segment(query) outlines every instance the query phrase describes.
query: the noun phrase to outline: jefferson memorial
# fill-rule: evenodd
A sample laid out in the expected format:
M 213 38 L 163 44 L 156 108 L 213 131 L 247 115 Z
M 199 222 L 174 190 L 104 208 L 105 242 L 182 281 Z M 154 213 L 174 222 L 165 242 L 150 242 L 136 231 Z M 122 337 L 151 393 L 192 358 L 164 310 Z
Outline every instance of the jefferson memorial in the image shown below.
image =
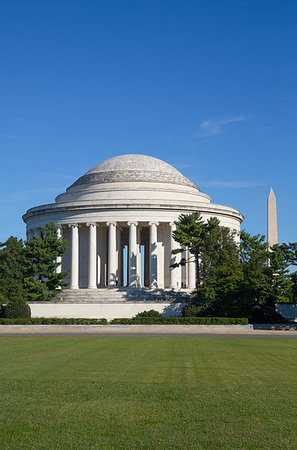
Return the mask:
M 57 225 L 58 235 L 64 237 L 69 243 L 69 247 L 63 258 L 60 270 L 69 271 L 68 279 L 69 289 L 64 290 L 74 293 L 82 290 L 86 293 L 107 291 L 111 288 L 144 288 L 164 290 L 192 290 L 195 286 L 195 263 L 190 263 L 183 267 L 171 268 L 170 265 L 180 257 L 171 253 L 178 245 L 171 236 L 179 215 L 199 211 L 204 219 L 216 216 L 222 225 L 232 230 L 239 242 L 240 234 L 240 227 L 243 217 L 238 210 L 231 207 L 211 203 L 210 197 L 172 166 L 165 162 L 154 157 L 137 154 L 129 154 L 110 158 L 93 167 L 56 198 L 55 203 L 30 208 L 23 217 L 26 224 L 28 240 L 34 234 L 40 234 L 41 227 L 52 221 Z M 186 247 L 183 255 L 187 257 Z

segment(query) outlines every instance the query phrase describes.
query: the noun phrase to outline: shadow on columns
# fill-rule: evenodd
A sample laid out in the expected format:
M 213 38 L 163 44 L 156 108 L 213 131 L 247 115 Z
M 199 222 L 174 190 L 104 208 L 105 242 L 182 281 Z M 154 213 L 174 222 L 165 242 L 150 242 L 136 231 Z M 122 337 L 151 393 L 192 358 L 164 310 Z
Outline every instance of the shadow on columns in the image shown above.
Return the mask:
M 118 280 L 115 274 L 110 274 L 109 279 L 106 281 L 108 281 L 108 285 L 107 287 L 111 289 L 117 288 L 118 286 Z
M 158 270 L 157 263 L 158 265 L 157 258 L 157 254 L 154 253 L 157 251 L 157 246 L 155 243 L 151 245 L 150 267 L 150 286 L 157 287 L 158 285 L 158 276 L 157 272 Z
M 130 256 L 129 279 L 129 287 L 136 288 L 137 286 L 137 258 L 135 253 L 132 253 L 131 258 Z

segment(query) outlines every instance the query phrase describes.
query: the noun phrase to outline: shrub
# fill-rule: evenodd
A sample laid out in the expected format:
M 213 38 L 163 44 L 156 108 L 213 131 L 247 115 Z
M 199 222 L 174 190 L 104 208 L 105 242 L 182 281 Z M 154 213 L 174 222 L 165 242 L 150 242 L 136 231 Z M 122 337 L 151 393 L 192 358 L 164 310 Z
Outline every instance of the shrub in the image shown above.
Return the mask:
M 0 318 L 0 325 L 104 325 L 108 323 L 105 318 L 99 319 L 75 318 L 28 318 Z
M 145 324 L 149 325 L 151 324 L 168 325 L 172 324 L 181 325 L 228 325 L 233 324 L 248 325 L 248 318 L 237 318 L 215 317 L 160 317 L 121 318 L 114 319 L 109 323 L 113 324 L 126 325 L 138 325 Z
M 162 325 L 220 325 L 224 325 L 237 324 L 244 325 L 248 324 L 248 320 L 244 318 L 208 317 L 142 317 L 140 318 L 118 318 L 114 319 L 109 323 L 113 324 L 126 325 L 153 325 L 157 324 Z M 66 319 L 68 318 L 0 318 L 0 325 L 105 325 L 109 322 L 104 318 L 98 319 L 74 318 Z
M 31 318 L 31 311 L 30 307 L 27 302 L 22 299 L 18 298 L 11 298 L 4 307 L 3 313 L 3 317 L 8 318 Z
M 182 312 L 182 316 L 185 317 L 194 317 L 199 316 L 199 315 L 201 311 L 201 306 L 198 305 L 191 302 L 189 302 L 183 307 Z
M 162 314 L 155 310 L 151 310 L 147 311 L 144 311 L 140 313 L 137 314 L 134 318 L 134 319 L 150 317 L 162 317 Z

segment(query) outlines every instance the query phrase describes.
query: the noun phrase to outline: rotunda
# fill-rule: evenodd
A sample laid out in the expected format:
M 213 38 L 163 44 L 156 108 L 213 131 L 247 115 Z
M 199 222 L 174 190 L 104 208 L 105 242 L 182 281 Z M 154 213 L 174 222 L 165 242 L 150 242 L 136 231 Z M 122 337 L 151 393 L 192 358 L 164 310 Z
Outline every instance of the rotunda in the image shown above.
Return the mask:
M 183 267 L 171 268 L 171 264 L 177 261 L 178 256 L 172 255 L 172 251 L 178 244 L 172 239 L 172 233 L 175 229 L 175 224 L 180 214 L 189 214 L 198 210 L 206 221 L 209 217 L 217 217 L 222 225 L 231 229 L 239 241 L 240 225 L 244 217 L 237 210 L 231 207 L 213 204 L 209 196 L 200 192 L 199 188 L 172 166 L 154 157 L 136 154 L 113 157 L 102 162 L 91 169 L 55 199 L 55 203 L 30 208 L 23 217 L 27 227 L 27 237 L 40 233 L 41 227 L 52 221 L 56 223 L 59 236 L 63 235 L 70 245 L 64 256 L 60 270 L 69 270 L 68 280 L 70 290 L 121 287 L 145 287 L 165 289 L 195 288 L 195 264 L 191 263 Z

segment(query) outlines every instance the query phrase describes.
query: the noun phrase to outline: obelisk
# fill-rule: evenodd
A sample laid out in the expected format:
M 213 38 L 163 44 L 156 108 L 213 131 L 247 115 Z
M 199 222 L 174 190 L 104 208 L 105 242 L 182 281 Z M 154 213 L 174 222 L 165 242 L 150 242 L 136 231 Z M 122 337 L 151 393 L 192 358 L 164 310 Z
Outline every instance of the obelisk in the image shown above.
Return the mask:
M 276 198 L 273 190 L 271 186 L 271 189 L 268 198 L 268 211 L 267 230 L 268 234 L 267 236 L 267 240 L 269 247 L 272 247 L 273 245 L 278 244 L 277 222 L 277 215 Z

